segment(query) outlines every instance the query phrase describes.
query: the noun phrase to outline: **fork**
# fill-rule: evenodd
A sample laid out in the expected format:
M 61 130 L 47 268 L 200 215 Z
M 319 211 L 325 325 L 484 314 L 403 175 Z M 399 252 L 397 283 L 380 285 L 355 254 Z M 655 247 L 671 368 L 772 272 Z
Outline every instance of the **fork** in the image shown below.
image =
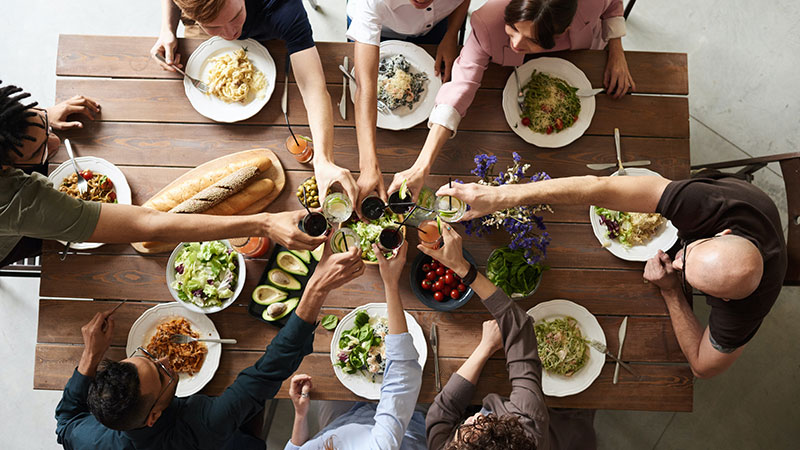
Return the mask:
M 623 166 L 621 156 L 620 138 L 619 129 L 615 127 L 614 132 L 615 144 L 618 164 L 619 168 L 618 175 L 623 176 L 627 174 Z
M 516 67 L 513 68 L 518 91 L 517 96 L 517 102 L 521 111 L 524 111 L 524 103 L 525 97 L 521 87 L 518 72 Z
M 179 334 L 174 334 L 170 336 L 170 342 L 177 344 L 187 344 L 191 342 L 208 342 L 224 344 L 236 344 L 238 340 L 234 339 L 223 339 L 201 338 L 195 338 L 187 335 Z
M 356 87 L 358 89 L 358 84 L 355 78 L 343 65 L 339 65 L 339 68 L 345 76 L 352 80 Z M 385 114 L 390 114 L 391 112 L 387 105 L 380 100 L 377 100 L 377 107 L 379 111 Z
M 156 53 L 155 55 L 158 60 L 164 63 L 169 65 L 190 80 L 193 86 L 195 87 L 203 93 L 207 93 L 209 91 L 209 87 L 205 83 L 190 76 L 184 71 L 178 67 L 172 64 L 167 63 L 163 55 Z
M 75 159 L 71 143 L 69 139 L 65 139 L 64 143 L 71 162 L 77 176 L 77 183 L 79 192 L 82 199 L 88 190 L 88 183 L 83 177 Z M 69 249 L 71 245 L 71 242 L 67 242 L 61 254 L 60 258 L 61 262 L 65 260 Z

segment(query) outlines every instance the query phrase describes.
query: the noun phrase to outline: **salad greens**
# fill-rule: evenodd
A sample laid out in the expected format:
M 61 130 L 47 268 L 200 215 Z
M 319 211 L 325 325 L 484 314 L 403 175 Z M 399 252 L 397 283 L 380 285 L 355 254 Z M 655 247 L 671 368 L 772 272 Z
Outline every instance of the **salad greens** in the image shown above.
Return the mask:
M 330 314 L 324 316 L 321 320 L 321 324 L 324 329 L 329 330 L 334 330 L 338 324 L 338 317 L 334 315 Z
M 529 293 L 534 289 L 540 278 L 545 267 L 538 263 L 530 265 L 525 258 L 525 249 L 512 250 L 507 247 L 503 247 L 495 250 L 490 257 L 487 263 L 487 276 L 492 283 L 501 288 L 508 295 L 518 294 L 516 296 L 524 295 Z
M 171 286 L 177 293 L 180 300 L 202 308 L 220 306 L 234 295 L 234 290 L 236 286 L 238 270 L 237 263 L 237 254 L 220 241 L 185 243 L 174 264 L 175 280 Z
M 365 223 L 361 221 L 354 221 L 344 225 L 352 229 L 360 238 L 360 245 L 362 252 L 362 259 L 369 261 L 376 262 L 377 258 L 372 248 L 372 244 L 378 242 L 379 236 L 384 227 L 391 225 L 396 225 L 394 222 L 399 220 L 398 216 L 392 212 L 387 210 L 384 216 L 376 220 L 369 221 L 369 223 Z M 384 255 L 388 258 L 391 257 L 392 253 L 389 252 Z
M 337 355 L 337 361 L 334 365 L 342 368 L 345 373 L 350 374 L 361 372 L 372 377 L 372 381 L 375 382 L 375 376 L 383 373 L 385 366 L 385 346 L 384 339 L 389 330 L 385 318 L 372 318 L 364 311 L 359 311 L 355 316 L 353 327 L 343 332 L 338 343 L 339 351 Z
M 601 223 L 607 227 L 607 237 L 610 239 L 618 238 L 619 242 L 628 247 L 632 246 L 629 242 L 628 238 L 632 231 L 630 227 L 622 226 L 629 220 L 629 214 L 625 212 L 621 212 L 599 207 L 594 207 L 595 212 L 600 218 Z

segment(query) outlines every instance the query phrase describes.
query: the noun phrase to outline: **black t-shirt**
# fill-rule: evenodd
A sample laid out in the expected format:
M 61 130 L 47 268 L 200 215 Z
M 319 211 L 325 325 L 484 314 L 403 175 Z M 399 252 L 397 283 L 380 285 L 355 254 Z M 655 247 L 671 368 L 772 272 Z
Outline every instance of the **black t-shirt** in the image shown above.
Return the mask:
M 778 210 L 770 198 L 761 190 L 749 183 L 735 178 L 727 177 L 719 179 L 699 178 L 671 182 L 666 188 L 655 211 L 672 221 L 678 230 L 680 239 L 693 240 L 711 237 L 727 229 L 732 229 L 732 234 L 748 239 L 760 250 L 764 261 L 763 276 L 756 290 L 744 299 L 726 301 L 707 295 L 707 303 L 712 307 L 709 319 L 710 334 L 714 341 L 722 347 L 737 348 L 748 342 L 755 334 L 780 293 L 788 264 L 786 248 Z
M 246 18 L 242 28 L 241 40 L 250 38 L 260 41 L 279 39 L 286 42 L 287 50 L 290 55 L 299 51 L 314 47 L 313 33 L 304 7 L 301 0 L 245 0 Z

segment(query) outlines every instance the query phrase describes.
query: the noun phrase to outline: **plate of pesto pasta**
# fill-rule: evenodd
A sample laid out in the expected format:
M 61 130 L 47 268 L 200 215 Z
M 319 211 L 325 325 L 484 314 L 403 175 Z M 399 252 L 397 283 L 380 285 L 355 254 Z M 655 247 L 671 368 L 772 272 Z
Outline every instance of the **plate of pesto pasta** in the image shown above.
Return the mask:
M 560 58 L 542 57 L 528 61 L 518 68 L 519 84 L 524 96 L 522 107 L 517 101 L 517 82 L 514 72 L 509 76 L 503 91 L 502 104 L 506 120 L 513 131 L 527 142 L 539 147 L 554 148 L 566 146 L 583 135 L 590 125 L 595 109 L 595 97 L 577 97 L 577 89 L 592 89 L 591 83 L 583 72 L 573 64 Z
M 600 374 L 605 363 L 605 356 L 591 349 L 586 341 L 593 340 L 606 345 L 605 335 L 597 319 L 584 307 L 568 300 L 557 299 L 538 304 L 526 312 L 534 319 L 534 330 L 536 334 L 539 356 L 543 365 L 542 386 L 545 395 L 560 397 L 574 395 L 588 388 Z

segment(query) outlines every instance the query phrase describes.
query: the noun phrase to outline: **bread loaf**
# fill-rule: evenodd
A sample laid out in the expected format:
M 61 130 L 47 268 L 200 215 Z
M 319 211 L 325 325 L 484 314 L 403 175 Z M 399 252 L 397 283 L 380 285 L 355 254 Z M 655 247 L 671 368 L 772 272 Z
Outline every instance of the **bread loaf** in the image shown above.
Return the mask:
M 170 210 L 171 213 L 200 213 L 205 211 L 227 199 L 242 190 L 251 180 L 257 176 L 259 172 L 257 167 L 253 166 L 249 166 L 241 169 L 216 182 Z
M 231 215 L 239 213 L 257 201 L 270 194 L 275 186 L 274 182 L 270 179 L 259 179 L 246 186 L 243 190 L 215 206 L 205 211 L 204 214 L 221 215 Z

